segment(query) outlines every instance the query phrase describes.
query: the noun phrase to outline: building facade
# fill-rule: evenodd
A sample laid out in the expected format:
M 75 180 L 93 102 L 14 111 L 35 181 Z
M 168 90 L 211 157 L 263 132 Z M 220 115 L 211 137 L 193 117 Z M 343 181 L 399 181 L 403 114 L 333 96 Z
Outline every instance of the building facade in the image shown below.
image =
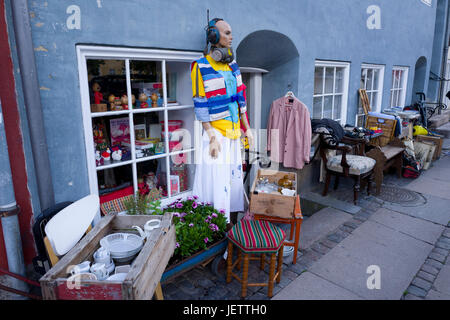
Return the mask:
M 28 9 L 44 130 L 53 190 L 44 191 L 54 194 L 54 202 L 75 201 L 91 193 L 101 193 L 102 188 L 126 186 L 136 190 L 143 176 L 152 171 L 163 184 L 161 191 L 165 198 L 189 194 L 194 166 L 190 165 L 181 173 L 173 173 L 180 168 L 175 156 L 194 158 L 196 123 L 192 106 L 189 70 L 190 62 L 201 56 L 205 43 L 205 29 L 208 8 L 211 19 L 219 16 L 230 23 L 233 33 L 233 48 L 248 89 L 250 124 L 257 129 L 265 129 L 272 101 L 291 91 L 307 106 L 312 118 L 332 118 L 344 124 L 360 125 L 359 88 L 366 88 L 373 109 L 379 111 L 389 107 L 410 105 L 417 99 L 416 92 L 424 92 L 430 101 L 439 100 L 441 82 L 434 80 L 445 75 L 448 40 L 448 0 L 349 0 L 224 1 L 64 0 L 28 0 Z M 2 79 L 1 95 L 11 167 L 17 201 L 22 210 L 20 220 L 25 261 L 28 265 L 36 252 L 31 230 L 34 217 L 47 207 L 41 203 L 37 170 L 30 135 L 31 119 L 27 116 L 22 79 L 16 40 L 16 24 L 12 2 L 5 0 L 1 7 L 2 55 L 0 63 L 6 72 Z M 129 158 L 123 157 L 120 163 L 96 163 L 95 149 L 103 142 L 97 134 L 116 137 L 111 126 L 119 126 L 122 120 L 129 131 L 123 134 L 130 148 Z M 136 105 L 143 106 L 142 102 L 155 103 L 155 110 L 131 109 L 111 109 L 109 96 L 119 97 L 135 95 Z M 172 148 L 167 132 L 176 120 L 182 120 L 189 144 L 180 149 Z M 143 128 L 145 138 L 161 138 L 161 149 L 148 154 L 138 148 L 139 130 Z M 94 104 L 105 104 L 107 109 L 93 109 L 95 94 L 91 86 L 97 80 L 105 91 L 103 99 Z M 312 182 L 312 174 L 299 172 L 305 186 Z M 0 242 L 0 257 L 5 256 L 4 244 Z M 139 100 L 140 93 L 148 94 L 146 99 Z M 0 267 L 7 267 L 4 259 L 0 259 Z M 154 101 L 150 98 L 153 93 L 158 94 Z M 260 147 L 264 149 L 264 133 Z M 102 125 L 110 128 L 103 132 Z

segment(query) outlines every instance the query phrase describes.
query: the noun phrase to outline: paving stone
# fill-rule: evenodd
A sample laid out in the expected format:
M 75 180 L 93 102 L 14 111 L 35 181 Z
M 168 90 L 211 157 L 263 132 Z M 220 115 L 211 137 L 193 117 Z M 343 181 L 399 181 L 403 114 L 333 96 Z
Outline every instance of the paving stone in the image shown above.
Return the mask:
M 439 248 L 435 248 L 431 251 L 433 252 L 444 256 L 448 256 L 450 251 L 446 249 Z
M 356 229 L 360 224 L 355 223 L 354 220 L 353 220 L 346 222 L 342 225 L 345 226 L 351 229 Z
M 436 276 L 439 272 L 439 269 L 436 268 L 431 265 L 425 264 L 423 266 L 422 264 L 421 270 L 425 272 L 429 273 Z
M 434 288 L 439 292 L 448 295 L 450 295 L 450 266 L 444 266 L 438 275 L 434 283 Z
M 324 255 L 331 249 L 325 246 L 320 244 L 320 243 L 316 243 L 312 245 L 311 249 L 323 255 Z
M 407 294 L 404 298 L 404 300 L 423 300 L 423 299 L 412 294 Z
M 215 284 L 214 282 L 207 278 L 202 278 L 204 279 L 199 279 L 197 282 L 198 285 L 204 288 L 208 288 L 214 286 Z
M 338 244 L 335 242 L 331 241 L 327 239 L 324 239 L 320 241 L 320 245 L 321 243 L 322 245 L 327 247 L 331 249 L 335 247 Z
M 431 259 L 427 259 L 424 263 L 430 265 L 439 270 L 442 268 L 443 264 L 435 260 Z
M 450 228 L 446 228 L 442 235 L 443 236 L 449 238 L 450 238 Z
M 412 285 L 416 286 L 427 291 L 431 289 L 432 285 L 433 284 L 423 279 L 417 277 L 412 281 Z
M 171 295 L 178 291 L 178 290 L 177 286 L 173 283 L 172 282 L 164 285 L 162 285 L 162 287 L 164 295 L 169 294 L 167 295 Z
M 297 278 L 299 274 L 294 272 L 290 270 L 285 270 L 285 268 L 283 268 L 282 273 L 282 277 L 285 277 L 291 280 L 293 280 Z
M 301 263 L 297 262 L 296 264 L 293 264 L 289 266 L 288 270 L 299 275 L 307 270 L 308 268 L 307 266 Z
M 436 277 L 436 276 L 429 273 L 423 271 L 419 271 L 417 275 L 417 277 L 418 277 L 430 282 L 431 283 L 433 283 Z
M 181 281 L 180 281 L 177 286 L 184 293 L 189 296 L 198 296 L 203 291 L 200 289 L 195 287 L 192 282 L 186 279 L 185 279 Z
M 442 236 L 437 240 L 444 243 L 450 245 L 450 238 L 444 237 Z
M 446 256 L 440 254 L 434 253 L 433 252 L 429 254 L 429 258 L 437 261 L 443 263 L 445 263 L 446 257 Z
M 409 293 L 414 295 L 418 297 L 425 297 L 427 295 L 427 291 L 423 289 L 417 287 L 413 285 L 410 285 L 407 290 L 408 292 Z

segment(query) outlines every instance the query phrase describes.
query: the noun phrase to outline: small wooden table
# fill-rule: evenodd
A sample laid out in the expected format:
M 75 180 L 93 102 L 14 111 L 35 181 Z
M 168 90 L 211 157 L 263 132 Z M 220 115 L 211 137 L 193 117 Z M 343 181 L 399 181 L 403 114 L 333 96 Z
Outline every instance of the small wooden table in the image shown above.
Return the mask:
M 301 212 L 300 201 L 299 195 L 298 194 L 296 199 L 293 213 L 292 218 L 285 218 L 273 216 L 264 215 L 260 214 L 254 214 L 254 220 L 265 220 L 276 223 L 290 224 L 291 225 L 289 241 L 284 241 L 284 246 L 293 246 L 294 248 L 293 264 L 296 264 L 296 262 L 298 251 L 299 239 L 301 227 L 303 220 L 303 216 Z M 292 242 L 294 234 L 295 233 L 294 243 Z

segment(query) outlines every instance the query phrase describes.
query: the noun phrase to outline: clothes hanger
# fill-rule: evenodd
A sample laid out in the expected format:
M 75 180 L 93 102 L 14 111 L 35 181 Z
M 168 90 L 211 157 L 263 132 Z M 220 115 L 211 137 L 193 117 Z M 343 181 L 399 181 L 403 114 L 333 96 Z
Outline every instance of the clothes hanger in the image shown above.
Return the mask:
M 288 90 L 285 96 L 286 97 L 288 97 L 288 103 L 293 103 L 294 101 L 295 96 L 293 92 L 291 90 L 291 84 L 288 84 Z

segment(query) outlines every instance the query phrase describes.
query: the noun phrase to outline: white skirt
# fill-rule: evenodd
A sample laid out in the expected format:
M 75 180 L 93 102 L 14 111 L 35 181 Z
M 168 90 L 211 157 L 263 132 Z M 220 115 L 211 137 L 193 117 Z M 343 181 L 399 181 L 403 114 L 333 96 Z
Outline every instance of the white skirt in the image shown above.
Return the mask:
M 224 136 L 214 128 L 216 137 L 221 146 L 221 151 L 216 159 L 211 158 L 209 154 L 209 137 L 204 130 L 202 137 L 202 151 L 197 161 L 193 189 L 193 195 L 197 195 L 200 201 L 212 203 L 215 209 L 220 210 L 224 210 L 228 222 L 230 222 L 230 212 L 244 211 L 244 194 L 241 149 L 240 139 L 230 139 Z

